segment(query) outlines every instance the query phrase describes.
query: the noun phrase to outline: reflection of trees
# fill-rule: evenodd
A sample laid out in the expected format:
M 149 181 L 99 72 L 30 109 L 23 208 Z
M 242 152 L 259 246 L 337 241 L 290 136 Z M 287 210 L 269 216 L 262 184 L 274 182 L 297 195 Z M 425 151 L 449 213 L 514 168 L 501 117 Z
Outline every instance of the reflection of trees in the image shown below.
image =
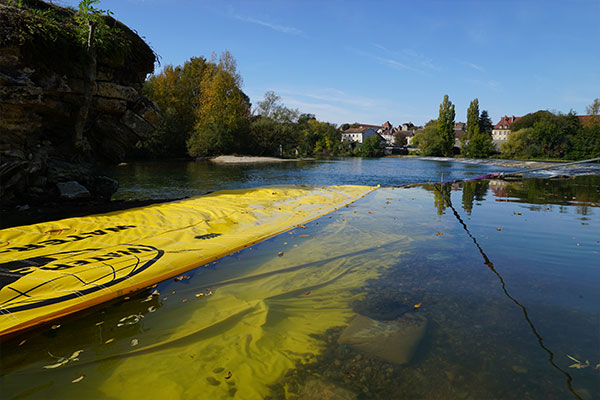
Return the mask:
M 592 207 L 596 207 L 600 206 L 600 192 L 597 190 L 600 185 L 600 176 L 592 175 L 586 176 L 579 176 L 568 179 L 564 179 L 556 180 L 552 179 L 526 178 L 515 181 L 504 181 L 504 184 L 498 185 L 499 181 L 492 181 L 492 191 L 496 197 L 505 197 L 510 198 L 510 201 L 531 204 L 555 204 L 560 206 L 559 212 L 567 212 L 567 205 L 576 205 L 575 212 L 580 215 L 589 215 L 592 211 Z M 537 208 L 530 207 L 531 211 L 543 210 L 543 207 Z
M 433 190 L 434 198 L 434 203 L 437 210 L 437 215 L 443 215 L 447 205 L 446 201 L 444 197 L 450 197 L 451 187 L 448 183 L 444 185 L 437 185 L 437 190 Z
M 484 200 L 488 189 L 489 184 L 489 180 L 482 180 L 478 181 L 474 181 L 462 182 L 462 206 L 468 215 L 471 215 L 474 200 L 480 201 Z

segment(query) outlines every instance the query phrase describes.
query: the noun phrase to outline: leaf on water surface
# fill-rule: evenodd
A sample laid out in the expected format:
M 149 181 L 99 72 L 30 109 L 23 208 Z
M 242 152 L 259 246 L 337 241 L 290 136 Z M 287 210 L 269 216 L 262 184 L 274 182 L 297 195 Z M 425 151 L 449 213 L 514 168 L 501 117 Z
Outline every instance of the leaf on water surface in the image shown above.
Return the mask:
M 60 367 L 68 363 L 68 360 L 64 360 L 64 361 L 59 362 L 55 364 L 43 366 L 45 367 L 42 368 L 47 369 L 52 369 Z
M 414 305 L 414 309 L 417 309 L 421 307 L 422 303 L 420 302 Z
M 156 311 L 156 307 L 155 306 L 151 306 L 147 308 L 148 312 L 152 313 Z
M 111 338 L 107 340 L 106 339 L 105 344 L 108 344 L 114 341 L 115 339 L 113 338 Z
M 571 356 L 567 354 L 566 356 L 572 360 L 578 363 L 580 363 L 580 361 Z
M 51 329 L 56 329 L 60 328 L 61 325 L 59 324 L 55 324 L 57 325 L 52 325 Z
M 150 295 L 143 300 L 140 302 L 142 303 L 150 301 L 154 298 L 152 297 L 154 296 Z
M 310 295 L 311 293 L 311 291 L 308 291 L 303 294 L 305 295 Z
M 304 237 L 302 238 L 309 237 L 311 236 L 307 234 L 302 234 L 300 235 L 298 236 L 300 237 Z
M 502 231 L 502 228 L 497 228 L 497 231 Z
M 285 254 L 282 252 L 278 252 L 277 256 L 278 254 L 278 257 L 281 257 Z
M 284 242 L 283 245 L 287 245 L 288 243 L 289 242 Z
M 72 383 L 77 383 L 81 381 L 85 378 L 85 374 L 84 374 L 79 377 L 73 380 L 72 379 Z
M 297 226 L 299 228 L 306 229 L 306 226 L 302 224 L 301 224 Z
M 157 291 L 159 290 L 155 290 L 150 294 L 153 296 L 158 296 L 161 294 Z
M 69 358 L 69 359 L 67 360 L 72 361 L 76 360 L 79 355 L 80 354 L 84 351 L 83 350 L 79 350 L 74 352 L 73 353 Z
M 199 293 L 194 295 L 196 296 L 194 297 L 200 298 L 204 297 L 204 293 Z
M 230 379 L 232 377 L 232 373 L 230 370 L 225 378 L 226 379 Z
M 131 346 L 134 346 L 138 345 L 139 342 L 138 339 L 132 339 L 131 342 Z
M 439 236 L 444 235 L 440 232 L 436 232 L 436 236 Z
M 18 345 L 19 346 L 21 346 L 26 343 L 27 340 L 25 339 L 21 341 Z
M 105 321 L 101 321 L 99 322 L 98 322 L 94 325 L 98 326 L 102 325 L 104 322 Z

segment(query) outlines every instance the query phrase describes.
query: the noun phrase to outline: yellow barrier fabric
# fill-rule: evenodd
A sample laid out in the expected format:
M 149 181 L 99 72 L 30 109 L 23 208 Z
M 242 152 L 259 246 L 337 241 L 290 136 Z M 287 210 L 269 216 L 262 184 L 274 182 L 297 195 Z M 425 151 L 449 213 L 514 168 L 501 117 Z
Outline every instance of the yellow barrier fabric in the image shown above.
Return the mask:
M 346 185 L 321 187 L 307 186 L 292 186 L 222 191 L 196 198 L 135 209 L 0 230 L 0 336 L 48 321 L 130 293 L 170 278 L 319 217 L 350 203 L 373 191 L 375 187 Z

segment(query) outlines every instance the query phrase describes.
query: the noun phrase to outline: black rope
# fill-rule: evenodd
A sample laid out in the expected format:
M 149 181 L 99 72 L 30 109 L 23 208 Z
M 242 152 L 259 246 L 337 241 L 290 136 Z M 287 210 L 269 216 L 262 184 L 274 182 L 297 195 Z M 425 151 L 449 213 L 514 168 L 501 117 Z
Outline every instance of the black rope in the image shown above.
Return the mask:
M 549 361 L 552 366 L 566 376 L 569 390 L 578 400 L 584 400 L 575 391 L 572 386 L 572 377 L 569 373 L 558 366 L 554 361 L 554 354 L 550 349 L 546 347 L 541 336 L 537 331 L 529 316 L 526 308 L 508 292 L 505 282 L 499 272 L 495 269 L 494 265 L 469 230 L 467 226 L 453 206 L 449 195 L 444 194 L 437 183 L 433 186 L 438 192 L 451 210 L 465 231 L 472 240 L 478 249 L 484 260 L 484 264 L 497 276 L 501 283 L 502 289 L 507 297 L 519 307 L 523 312 L 526 321 L 530 327 L 533 333 L 536 337 L 541 348 L 549 354 Z

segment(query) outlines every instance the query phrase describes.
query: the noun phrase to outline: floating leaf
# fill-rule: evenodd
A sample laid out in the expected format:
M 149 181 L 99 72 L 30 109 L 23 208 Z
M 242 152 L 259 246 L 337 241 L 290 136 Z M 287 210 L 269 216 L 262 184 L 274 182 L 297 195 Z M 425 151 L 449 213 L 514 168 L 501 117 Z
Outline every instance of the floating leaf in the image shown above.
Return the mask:
M 113 338 L 111 338 L 107 340 L 106 339 L 105 344 L 108 344 L 114 341 L 115 339 Z
M 151 306 L 147 308 L 148 312 L 152 313 L 156 311 L 156 307 L 155 306 Z
M 182 302 L 185 303 L 189 300 L 186 299 L 183 299 Z
M 25 339 L 21 341 L 18 346 L 21 346 L 26 343 L 27 340 Z
M 371 211 L 368 211 L 368 214 L 375 214 Z
M 502 231 L 502 228 L 497 228 L 497 231 Z
M 230 379 L 232 376 L 232 372 L 230 371 L 228 371 L 228 373 L 226 377 L 224 378 L 226 379 Z
M 57 325 L 52 325 L 51 329 L 56 329 L 60 328 L 61 325 L 59 324 L 55 324 Z
M 308 291 L 303 294 L 305 295 L 310 295 L 311 293 L 311 291 Z
M 154 296 L 150 295 L 149 296 L 145 298 L 145 299 L 140 302 L 143 303 L 147 302 L 152 301 L 153 297 Z
M 567 354 L 566 356 L 572 360 L 578 363 L 580 363 L 580 361 L 571 356 Z
M 199 293 L 194 295 L 196 296 L 194 297 L 200 298 L 204 297 L 204 293 Z
M 278 257 L 281 257 L 285 254 L 282 252 L 278 252 L 277 256 L 278 254 Z
M 283 245 L 287 245 L 288 243 L 289 242 L 284 242 Z
M 76 358 L 84 351 L 82 350 L 77 350 L 79 351 L 75 351 L 68 359 L 69 361 L 73 361 L 78 359 Z
M 306 226 L 301 224 L 297 226 L 299 228 L 306 229 Z
M 138 345 L 139 342 L 138 339 L 134 339 L 136 338 L 132 339 L 130 344 L 132 345 L 130 346 L 134 346 Z
M 55 364 L 49 365 L 44 366 L 43 368 L 46 369 L 54 369 L 62 366 L 68 363 L 68 360 L 64 360 L 64 361 L 59 362 Z
M 103 324 L 104 324 L 105 321 L 102 321 L 98 322 L 94 325 L 99 326 Z
M 161 294 L 157 291 L 159 290 L 155 290 L 150 294 L 154 296 L 158 296 Z
M 206 295 L 208 296 L 212 296 L 213 294 L 213 293 L 210 289 Z
M 300 235 L 298 236 L 300 237 L 304 237 L 302 238 L 309 237 L 311 236 L 307 234 L 302 234 Z
M 84 374 L 79 377 L 73 380 L 72 379 L 72 383 L 77 383 L 81 381 L 85 378 L 85 374 Z
M 439 236 L 444 235 L 440 232 L 436 232 L 436 236 Z
M 420 302 L 414 305 L 414 309 L 417 309 L 421 307 L 422 303 Z

